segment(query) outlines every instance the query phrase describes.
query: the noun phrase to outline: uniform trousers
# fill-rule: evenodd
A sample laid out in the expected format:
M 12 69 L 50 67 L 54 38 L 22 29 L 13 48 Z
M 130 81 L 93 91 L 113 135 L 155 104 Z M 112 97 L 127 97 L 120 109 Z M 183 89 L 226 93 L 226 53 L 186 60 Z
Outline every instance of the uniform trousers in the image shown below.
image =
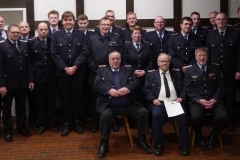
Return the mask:
M 29 108 L 29 112 L 28 121 L 31 123 L 36 123 L 37 119 L 38 119 L 37 114 L 37 109 L 36 104 L 37 106 L 36 102 L 35 95 L 35 89 L 32 91 L 29 90 L 28 93 L 27 97 L 28 97 Z
M 35 83 L 35 89 L 34 87 L 37 107 L 38 119 L 39 125 L 42 126 L 46 127 L 48 125 L 53 125 L 55 124 L 54 119 L 55 121 L 55 112 L 56 104 L 55 106 L 56 94 L 57 89 L 56 86 L 56 82 L 52 82 L 50 83 Z
M 64 117 L 65 126 L 66 125 L 72 126 L 73 122 L 77 122 L 79 123 L 83 121 L 84 117 L 83 113 L 80 111 L 84 110 L 81 108 L 83 107 L 82 102 L 83 102 L 82 98 L 82 94 L 83 82 L 84 78 L 80 76 L 74 77 L 76 76 L 61 76 L 63 77 L 58 77 L 59 86 L 62 100 L 62 105 Z
M 15 98 L 15 109 L 16 113 L 17 129 L 20 130 L 26 128 L 26 98 L 28 93 L 28 89 L 18 89 L 14 90 L 8 90 L 6 94 L 7 95 L 3 97 L 3 112 L 2 110 L 3 118 L 3 124 L 5 132 L 11 132 L 13 129 L 13 124 L 11 110 L 13 98 Z
M 109 106 L 101 113 L 100 122 L 100 126 L 101 138 L 104 140 L 109 140 L 111 129 L 112 126 L 115 122 L 115 116 L 120 115 L 128 116 L 137 121 L 138 127 L 137 126 L 138 131 L 138 135 L 144 135 L 149 134 L 149 129 L 148 122 L 149 114 L 147 110 L 143 107 L 132 103 L 127 107 Z
M 211 134 L 216 137 L 217 137 L 222 130 L 225 126 L 228 120 L 228 116 L 226 112 L 226 110 L 223 104 L 219 103 L 216 103 L 213 107 L 212 109 L 205 109 L 201 104 L 197 103 L 192 103 L 194 104 L 190 104 L 191 120 L 192 127 L 194 130 L 196 134 L 197 138 L 201 138 L 201 130 L 204 118 L 204 114 L 205 116 L 206 112 L 210 112 L 214 117 L 214 124 L 213 129 Z
M 154 146 L 159 145 L 164 146 L 165 144 L 163 131 L 163 127 L 166 117 L 166 110 L 164 104 L 163 104 L 159 106 L 152 105 L 152 132 L 154 140 Z M 189 145 L 188 138 L 188 121 L 187 117 L 185 113 L 182 114 L 177 116 L 175 116 L 178 127 L 179 133 L 178 138 L 178 142 L 179 146 L 187 146 Z

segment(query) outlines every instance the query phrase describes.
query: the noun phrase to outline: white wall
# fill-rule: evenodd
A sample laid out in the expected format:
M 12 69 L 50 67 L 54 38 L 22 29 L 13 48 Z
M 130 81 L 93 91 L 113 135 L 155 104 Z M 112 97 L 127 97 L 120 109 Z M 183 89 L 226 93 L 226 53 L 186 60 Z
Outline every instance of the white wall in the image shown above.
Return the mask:
M 229 0 L 228 2 L 229 6 L 229 10 L 228 14 L 229 18 L 234 18 L 238 17 L 237 12 L 238 7 L 240 7 L 240 0 Z

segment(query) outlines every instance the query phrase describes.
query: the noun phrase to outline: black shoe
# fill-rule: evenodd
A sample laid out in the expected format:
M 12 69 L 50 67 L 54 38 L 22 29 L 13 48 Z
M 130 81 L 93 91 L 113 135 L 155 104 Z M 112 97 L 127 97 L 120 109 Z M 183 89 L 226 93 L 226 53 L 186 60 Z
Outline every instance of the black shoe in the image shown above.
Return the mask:
M 188 156 L 190 154 L 189 147 L 185 146 L 184 146 L 180 147 L 180 148 L 182 156 Z
M 202 139 L 199 139 L 198 142 L 198 146 L 201 150 L 205 150 L 207 148 L 206 145 Z
M 99 126 L 97 125 L 93 125 L 91 128 L 91 132 L 94 133 L 98 131 L 99 131 Z
M 84 130 L 83 129 L 81 125 L 77 120 L 74 125 L 75 127 L 75 132 L 78 134 L 82 134 Z
M 31 133 L 27 130 L 24 128 L 23 129 L 19 129 L 18 132 L 19 133 L 27 137 L 31 136 Z
M 37 126 L 36 122 L 29 122 L 30 127 L 33 128 L 37 128 Z
M 11 142 L 12 140 L 12 133 L 10 132 L 6 132 L 4 136 L 4 140 L 7 142 Z
M 115 123 L 114 123 L 112 127 L 112 130 L 116 132 L 120 131 L 119 130 L 119 125 Z
M 4 134 L 4 129 L 0 127 L 0 134 Z
M 145 136 L 140 136 L 139 139 L 137 146 L 139 148 L 143 150 L 148 154 L 154 153 L 153 152 L 153 151 L 151 147 L 150 147 L 146 141 L 146 136 L 144 135 Z
M 231 121 L 229 121 L 228 124 L 228 130 L 231 131 L 235 131 L 236 129 L 235 123 Z
M 44 133 L 46 129 L 46 128 L 47 127 L 41 126 L 37 132 L 38 135 L 40 135 Z
M 212 135 L 209 136 L 209 141 L 207 145 L 208 148 L 212 150 L 213 149 L 215 148 L 215 141 L 214 143 L 215 137 Z
M 71 130 L 71 126 L 67 124 L 66 123 L 61 133 L 61 136 L 68 136 Z
M 102 158 L 106 157 L 106 155 L 108 151 L 108 140 L 102 140 L 101 138 L 100 146 L 98 152 L 98 158 Z
M 49 127 L 51 131 L 56 132 L 54 133 L 58 133 L 60 130 L 54 125 L 50 125 Z
M 159 144 L 160 145 L 156 145 L 155 148 L 154 154 L 157 156 L 158 156 L 162 155 L 162 153 L 164 149 L 164 147 Z

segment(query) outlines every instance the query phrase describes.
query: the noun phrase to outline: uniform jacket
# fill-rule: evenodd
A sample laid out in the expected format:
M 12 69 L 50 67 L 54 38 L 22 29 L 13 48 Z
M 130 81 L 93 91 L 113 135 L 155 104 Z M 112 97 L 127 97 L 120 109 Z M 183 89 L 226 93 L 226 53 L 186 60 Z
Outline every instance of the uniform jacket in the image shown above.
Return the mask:
M 65 71 L 64 68 L 69 67 L 71 67 L 75 65 L 78 67 L 74 75 L 71 76 L 82 76 L 85 74 L 84 63 L 85 60 L 88 52 L 86 42 L 86 37 L 82 31 L 75 29 L 73 29 L 73 31 L 70 37 L 66 34 L 65 29 L 63 29 L 56 31 L 53 35 L 53 36 L 51 44 L 51 55 L 54 62 L 56 66 L 56 72 L 57 76 L 68 76 Z
M 96 92 L 98 93 L 96 107 L 97 111 L 100 113 L 105 110 L 105 109 L 109 104 L 111 100 L 112 97 L 108 94 L 108 91 L 112 88 L 114 88 L 114 81 L 112 71 L 110 67 L 111 66 L 102 66 L 104 67 L 99 67 L 96 78 L 95 79 L 94 84 L 93 86 Z M 135 94 L 140 86 L 140 83 L 138 79 L 134 76 L 132 68 L 129 66 L 125 66 L 127 67 L 120 67 L 119 74 L 120 83 L 121 87 L 125 87 L 129 89 L 131 91 L 130 92 L 127 96 L 128 100 L 139 105 L 141 105 L 141 104 L 135 101 Z
M 206 46 L 209 50 L 211 63 L 216 63 L 220 65 L 220 69 L 222 70 L 223 76 L 224 78 L 230 76 L 228 77 L 233 77 L 234 74 L 235 76 L 236 71 L 240 73 L 240 39 L 239 30 L 235 29 L 227 28 L 224 36 L 222 40 L 222 38 L 218 30 L 213 30 L 209 31 L 206 42 Z
M 29 55 L 27 43 L 24 41 L 17 40 L 19 50 L 19 52 L 12 43 L 7 39 L 8 40 L 2 41 L 1 40 L 0 47 L 0 87 L 5 87 L 8 89 L 6 90 L 27 89 L 29 86 L 29 82 L 34 82 Z
M 117 33 L 122 39 L 122 28 L 121 27 L 116 25 L 112 25 L 112 32 L 110 33 Z M 100 31 L 99 26 L 96 26 L 95 28 L 95 32 L 98 34 L 100 34 Z
M 130 28 L 129 27 L 127 28 L 123 28 L 122 31 L 122 41 L 124 42 L 128 42 L 132 41 L 131 32 Z M 142 30 L 142 38 L 144 38 L 146 31 L 147 30 Z
M 142 41 L 140 47 L 140 48 L 141 49 L 137 50 L 132 41 L 130 42 L 124 43 L 123 51 L 123 55 L 122 55 L 124 63 L 123 61 L 124 66 L 125 65 L 131 65 L 134 70 L 144 70 L 147 74 L 147 71 L 153 68 L 153 61 L 150 47 L 150 43 L 145 41 L 146 42 Z
M 207 29 L 200 27 L 198 27 L 197 30 L 196 34 L 199 35 L 199 36 L 201 40 L 201 45 L 205 46 L 206 42 L 206 39 L 208 31 Z
M 202 71 L 197 64 L 194 64 L 194 65 L 186 69 L 185 79 L 184 81 L 185 89 L 187 93 L 187 95 L 190 101 L 189 103 L 193 103 L 200 99 L 205 99 L 207 100 L 214 99 L 218 102 L 222 102 L 223 97 L 225 88 L 224 87 L 224 83 L 219 66 L 220 65 L 212 64 L 207 65 L 207 68 L 205 76 Z
M 42 43 L 39 37 L 35 37 L 37 38 L 29 39 L 28 44 L 28 48 L 31 60 L 34 75 L 34 79 L 36 83 L 50 83 L 55 81 L 56 79 L 55 72 L 55 65 L 51 57 L 50 47 L 51 45 L 51 38 L 49 37 L 47 37 L 47 41 L 45 45 Z
M 156 30 L 152 31 L 145 33 L 144 38 L 144 40 L 150 42 L 151 46 L 151 50 L 154 66 L 154 68 L 158 68 L 157 61 L 157 60 L 159 53 L 164 53 L 168 54 L 169 50 L 169 40 L 171 36 L 174 32 L 165 30 L 164 32 L 164 36 L 162 42 L 160 39 L 158 35 L 157 34 Z
M 235 23 L 237 24 L 234 24 L 232 28 L 240 29 L 240 23 Z
M 53 35 L 53 34 L 50 28 L 51 27 L 48 27 L 49 31 L 48 33 L 48 37 L 51 37 L 52 39 Z M 60 31 L 61 28 L 60 25 L 59 27 L 58 25 Z
M 89 53 L 87 59 L 87 61 L 88 65 L 93 72 L 96 72 L 97 70 L 99 65 L 107 65 L 109 64 L 108 59 L 109 52 L 116 51 L 122 52 L 122 44 L 121 39 L 118 34 L 113 33 L 109 33 L 107 37 L 106 35 L 106 40 L 103 39 L 102 35 L 99 34 L 101 33 L 95 33 L 97 34 L 90 35 L 88 39 L 88 47 Z
M 95 32 L 87 30 L 86 37 L 87 41 L 89 37 L 89 36 L 95 34 Z
M 195 63 L 196 62 L 195 55 L 195 49 L 201 45 L 201 41 L 198 35 L 197 35 L 190 33 L 189 32 L 188 40 L 184 39 L 184 38 L 180 31 L 179 33 L 178 33 L 171 35 L 169 43 L 169 53 L 172 58 L 172 65 L 174 68 L 178 68 L 180 69 L 184 66 L 191 65 Z
M 159 69 L 155 69 L 157 70 L 150 70 L 147 74 L 145 81 L 144 88 L 143 86 L 143 91 L 145 95 L 146 100 L 147 100 L 152 103 L 153 98 L 154 99 L 158 99 L 159 94 L 161 89 L 161 80 L 160 76 Z M 182 100 L 186 100 L 185 93 L 185 92 L 183 89 L 183 81 L 181 73 L 179 69 L 169 69 L 171 78 L 177 95 L 178 97 L 184 99 Z

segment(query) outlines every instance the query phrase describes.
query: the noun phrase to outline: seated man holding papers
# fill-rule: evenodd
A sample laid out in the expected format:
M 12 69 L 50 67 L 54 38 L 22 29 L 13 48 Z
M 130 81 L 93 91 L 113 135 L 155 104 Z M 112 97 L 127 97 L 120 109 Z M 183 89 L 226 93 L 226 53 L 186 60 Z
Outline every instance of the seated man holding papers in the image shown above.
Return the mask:
M 160 156 L 164 148 L 165 142 L 163 132 L 163 125 L 166 118 L 166 111 L 165 107 L 169 107 L 163 102 L 165 102 L 171 105 L 172 101 L 180 103 L 185 99 L 185 92 L 182 88 L 182 80 L 181 73 L 179 69 L 170 69 L 170 64 L 171 58 L 168 54 L 164 53 L 160 53 L 157 60 L 158 65 L 160 69 L 154 70 L 150 70 L 147 74 L 143 91 L 145 94 L 146 99 L 150 102 L 150 109 L 152 113 L 152 131 L 154 142 L 154 149 L 155 147 L 154 155 Z M 178 142 L 180 147 L 181 153 L 184 157 L 189 155 L 188 128 L 188 122 L 186 114 L 184 112 L 180 112 L 175 115 L 179 131 Z
M 191 123 L 192 127 L 196 134 L 196 139 L 198 143 L 200 149 L 205 150 L 207 147 L 212 150 L 215 146 L 214 140 L 225 126 L 228 120 L 228 116 L 227 115 L 226 110 L 223 104 L 224 90 L 225 90 L 224 83 L 220 69 L 219 64 L 209 64 L 207 63 L 209 56 L 207 47 L 198 47 L 195 51 L 195 56 L 197 63 L 190 67 L 186 69 L 185 80 L 184 79 L 185 88 L 187 95 L 189 99 L 189 106 L 191 114 Z M 202 125 L 203 119 L 204 121 L 204 116 L 207 111 L 214 115 L 214 124 L 213 129 L 209 137 L 209 141 L 207 145 L 205 145 L 201 131 Z

